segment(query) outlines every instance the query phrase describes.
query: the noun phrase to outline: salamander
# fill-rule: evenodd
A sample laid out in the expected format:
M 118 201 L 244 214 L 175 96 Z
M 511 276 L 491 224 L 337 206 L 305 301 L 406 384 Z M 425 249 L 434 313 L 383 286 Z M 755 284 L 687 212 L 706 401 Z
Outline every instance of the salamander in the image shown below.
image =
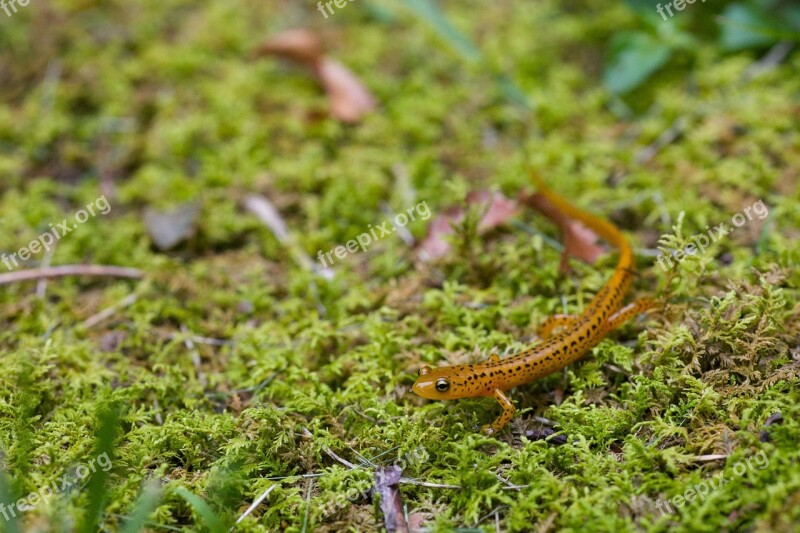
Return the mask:
M 487 435 L 497 433 L 513 418 L 515 407 L 504 392 L 548 375 L 580 359 L 608 333 L 639 313 L 647 311 L 657 305 L 655 299 L 643 298 L 623 307 L 622 303 L 630 288 L 636 270 L 632 250 L 626 238 L 613 224 L 576 207 L 547 187 L 537 175 L 532 177 L 539 191 L 549 202 L 566 216 L 580 221 L 619 249 L 619 259 L 613 274 L 605 286 L 595 295 L 580 315 L 553 315 L 543 323 L 538 332 L 542 342 L 504 359 L 493 353 L 485 362 L 441 367 L 432 369 L 428 366 L 422 367 L 412 389 L 418 395 L 428 399 L 437 400 L 493 396 L 504 410 L 495 421 L 482 427 L 482 432 Z

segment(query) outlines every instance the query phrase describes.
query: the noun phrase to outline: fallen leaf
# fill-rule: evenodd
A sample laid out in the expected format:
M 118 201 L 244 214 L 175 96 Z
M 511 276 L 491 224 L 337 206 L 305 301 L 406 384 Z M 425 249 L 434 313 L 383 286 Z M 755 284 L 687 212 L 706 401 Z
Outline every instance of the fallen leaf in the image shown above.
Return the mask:
M 411 513 L 408 517 L 408 525 L 412 531 L 418 530 L 423 528 L 423 525 L 426 519 L 426 515 L 423 513 Z
M 408 533 L 408 528 L 405 522 L 405 519 L 402 502 L 398 488 L 402 473 L 402 469 L 395 465 L 386 467 L 380 467 L 375 470 L 375 488 L 381 496 L 380 506 L 384 516 L 384 523 L 386 530 L 390 533 L 395 532 Z
M 470 192 L 467 196 L 466 201 L 467 205 L 483 205 L 483 214 L 478 224 L 478 231 L 486 232 L 503 224 L 519 211 L 519 205 L 517 201 L 508 198 L 501 193 L 483 190 Z M 460 207 L 453 207 L 434 218 L 428 227 L 426 235 L 420 246 L 422 260 L 429 261 L 446 255 L 450 249 L 450 244 L 445 237 L 454 233 L 454 226 L 464 219 L 464 209 Z
M 294 29 L 283 32 L 261 44 L 256 50 L 256 56 L 273 55 L 315 68 L 323 57 L 323 46 L 318 36 L 310 30 L 302 29 Z
M 519 205 L 517 201 L 508 198 L 499 192 L 490 193 L 487 191 L 476 191 L 468 194 L 467 199 L 467 203 L 479 203 L 488 204 L 488 207 L 478 225 L 478 229 L 482 231 L 488 231 L 503 224 L 507 221 L 519 211 Z
M 324 86 L 330 101 L 330 111 L 332 116 L 344 122 L 353 123 L 357 122 L 366 114 L 372 111 L 376 106 L 374 98 L 364 86 L 351 71 L 337 61 L 328 58 L 324 58 L 317 66 L 317 74 Z
M 244 207 L 253 214 L 270 229 L 277 239 L 288 248 L 290 254 L 296 262 L 308 270 L 328 279 L 333 279 L 333 271 L 327 268 L 323 268 L 316 262 L 311 259 L 289 230 L 281 214 L 272 202 L 264 196 L 253 194 L 246 197 Z
M 285 243 L 289 237 L 289 231 L 282 217 L 276 207 L 266 197 L 258 195 L 250 195 L 245 199 L 244 206 L 250 211 L 269 228 L 280 242 Z
M 192 235 L 195 230 L 195 224 L 199 211 L 200 205 L 196 202 L 190 202 L 168 211 L 159 211 L 149 208 L 145 209 L 144 218 L 145 224 L 152 241 L 158 249 L 164 251 L 172 248 Z
M 322 84 L 328 96 L 331 116 L 343 122 L 352 123 L 358 122 L 366 114 L 374 110 L 377 102 L 369 91 L 349 69 L 337 61 L 326 56 L 320 39 L 315 33 L 305 29 L 296 29 L 286 31 L 261 44 L 256 50 L 256 56 L 273 55 L 306 66 Z
M 583 224 L 567 216 L 550 203 L 540 192 L 529 195 L 523 193 L 519 195 L 520 202 L 537 210 L 556 224 L 562 230 L 564 248 L 559 269 L 563 274 L 569 271 L 568 258 L 572 256 L 588 263 L 594 262 L 603 252 L 603 248 L 597 244 L 598 238 L 597 234 Z

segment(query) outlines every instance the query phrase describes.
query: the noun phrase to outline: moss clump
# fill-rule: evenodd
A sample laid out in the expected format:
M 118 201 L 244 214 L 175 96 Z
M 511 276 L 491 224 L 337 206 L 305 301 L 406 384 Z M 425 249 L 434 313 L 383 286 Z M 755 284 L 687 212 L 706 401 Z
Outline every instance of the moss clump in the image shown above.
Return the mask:
M 144 281 L 68 278 L 48 282 L 42 298 L 29 282 L 0 288 L 0 445 L 5 479 L 0 494 L 7 503 L 80 468 L 111 442 L 114 456 L 99 511 L 96 485 L 79 483 L 23 514 L 19 529 L 66 530 L 92 522 L 95 510 L 104 529 L 116 530 L 143 513 L 148 529 L 193 531 L 235 521 L 267 489 L 269 496 L 236 527 L 241 531 L 372 531 L 384 524 L 370 493 L 375 465 L 401 464 L 408 480 L 400 489 L 410 519 L 434 531 L 553 530 L 790 530 L 800 519 L 800 388 L 798 382 L 800 211 L 797 53 L 753 80 L 743 75 L 756 55 L 700 51 L 683 71 L 654 79 L 640 96 L 658 104 L 622 120 L 598 83 L 603 47 L 615 30 L 637 24 L 624 6 L 586 0 L 569 9 L 554 1 L 527 8 L 500 3 L 445 6 L 454 26 L 475 39 L 488 64 L 514 73 L 514 81 L 535 105 L 522 111 L 483 66 L 468 66 L 403 8 L 351 3 L 326 22 L 312 7 L 277 1 L 111 3 L 97 7 L 73 1 L 32 4 L 0 24 L 0 251 L 13 252 L 102 194 L 110 197 L 111 213 L 90 219 L 56 244 L 52 264 L 93 263 L 140 267 Z M 620 225 L 637 246 L 640 272 L 632 295 L 668 297 L 666 310 L 622 327 L 569 369 L 511 392 L 520 414 L 497 439 L 475 434 L 499 409 L 491 398 L 428 404 L 408 391 L 419 366 L 480 360 L 493 351 L 515 351 L 530 341 L 535 326 L 553 312 L 577 312 L 606 281 L 615 261 L 611 256 L 561 277 L 553 227 L 532 213 L 521 213 L 514 224 L 477 237 L 472 217 L 455 234 L 452 253 L 434 266 L 420 263 L 406 242 L 393 235 L 337 263 L 330 281 L 299 265 L 291 251 L 241 206 L 247 194 L 264 194 L 278 207 L 300 247 L 313 258 L 424 199 L 437 216 L 475 189 L 494 188 L 515 196 L 533 165 L 556 190 Z M 273 60 L 254 60 L 248 52 L 270 33 L 296 25 L 318 27 L 335 55 L 355 71 L 382 104 L 358 126 L 344 126 L 324 117 L 325 95 L 302 71 Z M 142 214 L 144 207 L 167 208 L 191 200 L 202 206 L 194 237 L 172 252 L 157 252 L 150 244 Z M 656 250 L 669 253 L 759 200 L 770 210 L 669 269 L 658 267 Z M 647 159 L 640 152 L 677 123 L 681 134 Z M 98 438 L 108 408 L 120 410 L 116 434 Z M 114 305 L 107 318 L 87 326 L 85 320 Z M 407 227 L 419 239 L 427 224 L 418 220 Z M 358 466 L 344 467 L 329 451 Z

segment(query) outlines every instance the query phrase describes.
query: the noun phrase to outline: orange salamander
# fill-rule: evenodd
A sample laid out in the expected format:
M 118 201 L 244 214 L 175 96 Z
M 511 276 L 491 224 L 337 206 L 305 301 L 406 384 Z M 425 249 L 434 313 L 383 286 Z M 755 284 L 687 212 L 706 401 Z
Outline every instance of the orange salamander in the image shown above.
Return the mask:
M 516 409 L 504 392 L 550 374 L 580 359 L 591 348 L 599 343 L 608 333 L 639 313 L 657 306 L 653 299 L 642 299 L 623 307 L 622 303 L 631 286 L 635 266 L 632 250 L 626 238 L 613 224 L 579 209 L 556 194 L 534 175 L 533 180 L 542 195 L 559 210 L 569 217 L 580 221 L 618 248 L 620 256 L 614 273 L 608 282 L 593 298 L 581 315 L 553 315 L 539 328 L 539 335 L 544 341 L 502 360 L 495 353 L 482 363 L 448 366 L 432 369 L 427 366 L 421 368 L 412 389 L 416 394 L 428 399 L 437 400 L 493 396 L 503 408 L 502 414 L 491 424 L 481 427 L 484 434 L 491 435 L 501 430 L 513 417 Z M 564 328 L 561 332 L 553 334 L 555 328 Z

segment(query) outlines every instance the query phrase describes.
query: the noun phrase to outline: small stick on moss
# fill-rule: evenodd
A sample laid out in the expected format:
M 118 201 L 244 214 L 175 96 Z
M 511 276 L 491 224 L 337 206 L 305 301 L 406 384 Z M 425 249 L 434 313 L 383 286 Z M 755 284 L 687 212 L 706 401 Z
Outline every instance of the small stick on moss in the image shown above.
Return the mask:
M 310 478 L 308 484 L 305 502 L 306 503 L 304 516 L 302 528 L 302 532 L 300 533 L 304 533 L 307 531 L 308 517 L 309 519 L 310 503 L 311 491 L 313 486 L 314 480 Z
M 143 275 L 142 271 L 134 268 L 100 265 L 63 265 L 61 266 L 26 270 L 4 274 L 0 274 L 0 285 L 4 285 L 19 282 L 70 276 L 116 277 L 136 279 L 140 279 Z
M 425 482 L 414 479 L 403 477 L 398 482 L 409 484 L 430 488 L 436 488 L 455 489 L 460 490 L 463 488 L 461 486 L 457 485 L 441 484 L 437 483 Z
M 119 302 L 111 306 L 106 308 L 86 319 L 81 325 L 84 328 L 90 328 L 110 317 L 120 309 L 132 305 L 137 300 L 138 296 L 136 293 L 132 293 Z
M 516 490 L 520 490 L 528 487 L 531 485 L 524 485 L 520 486 L 512 483 L 508 480 L 499 474 L 495 472 L 494 474 L 496 478 L 502 482 L 506 485 L 503 489 Z
M 708 461 L 723 460 L 725 459 L 730 455 L 726 454 L 710 454 L 708 455 L 703 455 L 695 457 L 695 461 Z
M 335 460 L 346 466 L 351 469 L 355 469 L 359 467 L 342 458 L 326 446 L 323 446 L 322 449 L 325 453 Z M 303 426 L 302 431 L 305 436 L 313 439 L 313 434 Z
M 256 508 L 257 508 L 260 503 L 275 489 L 277 485 L 273 484 L 262 493 L 248 508 L 236 521 L 235 524 L 238 524 Z M 233 531 L 234 527 L 231 527 L 230 531 Z
M 477 524 L 479 524 L 483 522 L 487 519 L 493 516 L 498 516 L 499 510 L 504 506 L 500 505 L 491 510 L 489 513 L 478 519 Z
M 39 299 L 44 299 L 46 291 L 47 285 L 47 278 L 43 278 L 37 281 L 36 294 Z M 41 268 L 49 268 L 55 251 L 55 243 L 52 248 L 51 248 L 46 251 L 41 264 Z
M 200 383 L 205 387 L 207 384 L 206 374 L 202 370 L 202 363 L 199 352 L 197 350 L 192 340 L 192 334 L 184 324 L 181 324 L 181 331 L 183 335 L 183 342 L 190 354 L 192 362 L 195 368 L 197 377 Z

